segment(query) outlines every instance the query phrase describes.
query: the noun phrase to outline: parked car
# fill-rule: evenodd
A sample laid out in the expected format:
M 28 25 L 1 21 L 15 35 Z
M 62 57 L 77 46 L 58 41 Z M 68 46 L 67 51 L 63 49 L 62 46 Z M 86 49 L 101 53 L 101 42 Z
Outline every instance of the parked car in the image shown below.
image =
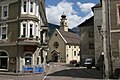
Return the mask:
M 77 62 L 77 60 L 72 60 L 71 59 L 70 64 L 76 64 Z
M 94 60 L 91 58 L 87 58 L 86 60 L 85 58 L 84 66 L 88 68 L 86 69 L 91 69 L 92 67 L 93 65 L 94 67 Z
M 77 63 L 77 60 L 71 60 L 70 62 L 70 66 L 74 66 L 75 67 Z

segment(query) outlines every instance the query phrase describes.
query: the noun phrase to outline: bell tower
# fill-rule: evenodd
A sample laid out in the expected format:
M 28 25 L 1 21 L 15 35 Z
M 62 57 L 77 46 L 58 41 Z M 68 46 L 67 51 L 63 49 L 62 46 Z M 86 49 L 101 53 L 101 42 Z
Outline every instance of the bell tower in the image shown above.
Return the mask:
M 61 17 L 60 25 L 63 30 L 64 31 L 68 31 L 68 27 L 67 22 L 66 15 L 63 14 Z

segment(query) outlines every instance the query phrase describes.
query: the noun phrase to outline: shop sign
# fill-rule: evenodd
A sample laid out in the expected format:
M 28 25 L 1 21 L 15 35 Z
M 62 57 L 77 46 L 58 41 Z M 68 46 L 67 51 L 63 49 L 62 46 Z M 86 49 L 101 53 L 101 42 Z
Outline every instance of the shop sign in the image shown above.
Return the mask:
M 24 51 L 35 51 L 36 49 L 36 47 L 34 46 L 24 46 Z

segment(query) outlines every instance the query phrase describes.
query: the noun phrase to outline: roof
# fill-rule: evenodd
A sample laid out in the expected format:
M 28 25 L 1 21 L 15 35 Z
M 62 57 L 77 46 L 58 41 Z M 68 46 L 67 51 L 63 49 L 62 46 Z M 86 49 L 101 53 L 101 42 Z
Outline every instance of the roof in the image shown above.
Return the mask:
M 56 28 L 59 29 L 61 28 L 59 27 L 61 26 L 57 25 L 51 23 L 48 23 L 49 33 L 48 31 L 48 36 L 51 37 L 53 33 Z M 76 33 L 76 32 L 70 29 L 68 29 L 69 32 Z
M 102 7 L 101 3 L 100 3 L 98 4 L 97 4 L 91 8 L 95 8 Z
M 61 35 L 65 40 L 67 43 L 67 44 L 71 44 L 78 45 L 80 44 L 80 39 L 79 35 L 71 32 L 64 31 L 60 29 L 57 31 L 59 31 Z
M 94 24 L 94 16 L 92 16 L 92 17 L 88 19 L 79 25 L 78 26 L 78 27 L 89 26 L 93 26 Z

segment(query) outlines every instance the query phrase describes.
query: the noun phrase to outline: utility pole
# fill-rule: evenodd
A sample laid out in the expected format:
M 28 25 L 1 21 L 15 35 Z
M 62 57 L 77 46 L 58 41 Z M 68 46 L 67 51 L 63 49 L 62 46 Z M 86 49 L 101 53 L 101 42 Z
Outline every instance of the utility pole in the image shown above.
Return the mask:
M 111 77 L 112 72 L 111 59 L 111 49 L 110 36 L 110 25 L 109 18 L 110 20 L 109 14 L 109 10 L 110 6 L 109 8 L 110 4 L 109 6 L 110 1 L 108 0 L 102 0 L 102 9 L 103 21 L 103 25 L 102 23 L 103 27 L 103 37 L 104 35 L 103 40 L 103 44 L 104 42 L 103 46 L 104 56 L 105 70 L 105 78 L 108 79 L 109 79 L 110 75 Z

